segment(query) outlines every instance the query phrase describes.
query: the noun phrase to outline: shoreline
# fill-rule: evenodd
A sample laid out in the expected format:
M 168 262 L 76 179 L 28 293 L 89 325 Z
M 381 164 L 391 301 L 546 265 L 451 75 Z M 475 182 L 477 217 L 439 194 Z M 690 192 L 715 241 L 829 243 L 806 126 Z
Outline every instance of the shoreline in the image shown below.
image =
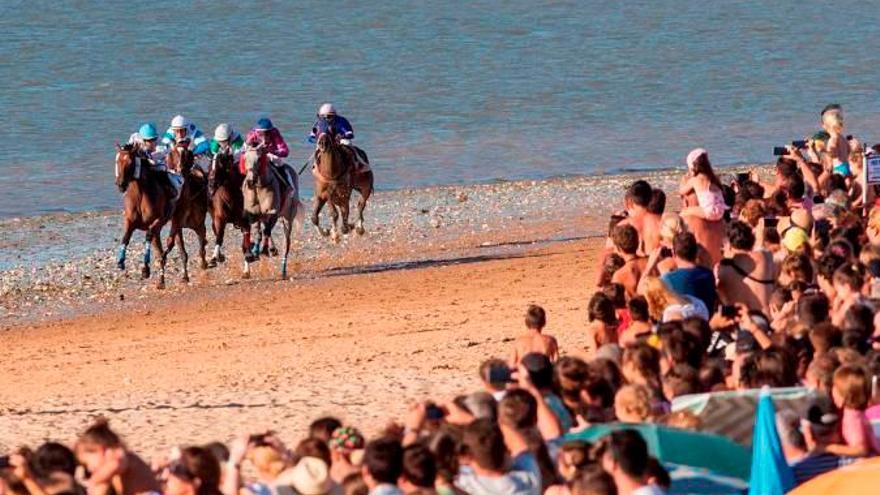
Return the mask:
M 137 303 L 96 314 L 19 326 L 0 332 L 1 377 L 18 385 L 0 393 L 0 449 L 59 437 L 59 432 L 74 435 L 98 415 L 106 416 L 136 451 L 152 454 L 178 442 L 199 443 L 221 439 L 246 429 L 276 428 L 285 440 L 297 438 L 319 414 L 336 414 L 372 433 L 405 412 L 408 402 L 424 396 L 446 401 L 464 386 L 477 389 L 477 365 L 489 356 L 508 357 L 512 338 L 521 330 L 523 309 L 530 303 L 544 304 L 549 316 L 548 333 L 555 335 L 565 350 L 582 349 L 589 284 L 571 280 L 589 280 L 600 239 L 551 241 L 539 246 L 516 246 L 505 254 L 467 256 L 413 266 L 378 267 L 365 273 L 339 273 L 286 284 L 262 283 L 214 287 L 176 298 Z

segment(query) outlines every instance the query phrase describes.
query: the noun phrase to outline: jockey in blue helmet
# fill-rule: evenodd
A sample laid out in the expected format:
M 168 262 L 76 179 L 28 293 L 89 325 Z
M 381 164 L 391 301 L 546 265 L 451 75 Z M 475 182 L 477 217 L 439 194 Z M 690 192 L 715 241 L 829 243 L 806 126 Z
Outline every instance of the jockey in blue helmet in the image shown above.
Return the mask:
M 161 181 L 163 186 L 167 189 L 172 199 L 172 205 L 176 202 L 179 197 L 183 182 L 182 177 L 170 171 L 166 165 L 165 160 L 168 152 L 167 148 L 162 148 L 158 147 L 158 143 L 159 135 L 155 126 L 151 123 L 146 123 L 141 125 L 138 131 L 130 136 L 128 142 L 130 144 L 137 144 L 144 155 L 146 163 L 156 172 L 166 172 L 159 175 L 165 179 Z M 139 167 L 135 169 L 135 178 L 140 178 L 140 170 Z

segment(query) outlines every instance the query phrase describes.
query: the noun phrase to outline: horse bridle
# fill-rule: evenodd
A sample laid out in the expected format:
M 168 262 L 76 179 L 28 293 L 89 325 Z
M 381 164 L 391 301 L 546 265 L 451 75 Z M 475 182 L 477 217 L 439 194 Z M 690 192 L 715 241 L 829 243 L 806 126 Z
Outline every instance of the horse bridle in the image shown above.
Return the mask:
M 351 172 L 350 167 L 346 167 L 345 171 L 342 172 L 336 176 L 329 178 L 322 173 L 317 165 L 317 159 L 316 162 L 316 166 L 314 170 L 317 174 L 324 182 L 335 183 L 341 182 L 341 178 L 346 174 Z M 332 152 L 331 148 L 341 146 L 336 142 L 334 134 L 323 132 L 318 137 L 318 141 L 320 144 L 322 136 L 327 136 L 327 140 L 331 141 L 330 148 L 321 151 Z M 337 148 L 336 152 L 342 155 L 342 153 Z

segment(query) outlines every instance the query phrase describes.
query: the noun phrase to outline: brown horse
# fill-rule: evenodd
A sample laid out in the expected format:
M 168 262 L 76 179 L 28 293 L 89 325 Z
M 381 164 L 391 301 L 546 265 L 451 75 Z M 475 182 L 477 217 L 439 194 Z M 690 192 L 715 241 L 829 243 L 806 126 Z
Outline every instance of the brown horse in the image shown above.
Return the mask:
M 171 217 L 171 198 L 167 189 L 161 184 L 163 172 L 158 172 L 151 169 L 143 153 L 137 144 L 128 144 L 121 146 L 117 144 L 115 164 L 116 185 L 123 194 L 124 213 L 123 218 L 123 234 L 117 257 L 117 265 L 120 270 L 125 270 L 126 251 L 134 230 L 145 230 L 145 246 L 142 271 L 142 278 L 149 278 L 152 249 L 162 254 L 161 237 L 161 229 Z M 165 257 L 160 255 L 160 277 L 157 288 L 164 288 L 165 268 Z
M 182 281 L 189 282 L 188 267 L 188 257 L 183 236 L 183 228 L 190 229 L 197 233 L 199 244 L 199 253 L 201 261 L 200 268 L 205 270 L 208 266 L 206 260 L 206 219 L 208 207 L 207 181 L 201 169 L 193 168 L 194 158 L 193 153 L 186 146 L 174 145 L 166 158 L 168 168 L 182 175 L 184 182 L 171 221 L 171 226 L 163 256 L 166 260 L 176 243 L 180 248 L 183 272 Z
M 209 262 L 209 267 L 216 267 L 218 263 L 225 263 L 225 257 L 222 252 L 222 246 L 224 241 L 226 225 L 231 223 L 242 232 L 242 250 L 245 260 L 249 262 L 253 261 L 253 256 L 250 251 L 250 226 L 244 216 L 242 185 L 244 177 L 241 173 L 232 153 L 222 151 L 213 156 L 208 182 L 209 198 L 209 205 L 212 218 L 212 226 L 215 237 L 215 245 L 212 256 Z
M 347 153 L 330 133 L 323 133 L 318 137 L 313 174 L 315 179 L 315 185 L 314 189 L 315 201 L 311 219 L 314 226 L 321 236 L 325 237 L 329 235 L 334 242 L 339 242 L 339 233 L 336 228 L 340 213 L 342 217 L 341 233 L 345 236 L 349 231 L 348 219 L 351 190 L 351 175 L 352 163 Z M 326 202 L 330 202 L 331 230 L 320 227 L 319 215 Z

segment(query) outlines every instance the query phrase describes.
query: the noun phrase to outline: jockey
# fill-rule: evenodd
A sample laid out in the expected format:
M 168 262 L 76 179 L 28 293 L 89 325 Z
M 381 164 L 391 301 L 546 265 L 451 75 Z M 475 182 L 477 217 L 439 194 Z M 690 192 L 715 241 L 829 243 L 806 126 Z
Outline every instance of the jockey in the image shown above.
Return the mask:
M 203 134 L 201 130 L 182 115 L 177 115 L 172 120 L 169 128 L 162 137 L 162 146 L 169 149 L 178 141 L 189 140 L 189 148 L 195 156 L 203 155 L 209 151 L 209 143 Z
M 345 145 L 350 145 L 354 135 L 353 128 L 347 119 L 337 114 L 335 107 L 330 103 L 324 103 L 319 109 L 317 113 L 317 119 L 313 126 L 309 139 L 309 143 L 316 144 L 318 136 L 323 133 L 330 133 L 340 138 L 340 142 Z
M 289 149 L 280 132 L 268 117 L 263 117 L 258 120 L 256 124 L 247 135 L 245 141 L 250 145 L 262 145 L 272 165 L 286 178 L 288 187 L 292 187 L 295 184 L 288 170 L 284 165 L 283 158 L 287 157 L 289 153 Z
M 240 134 L 232 128 L 231 124 L 223 123 L 216 127 L 213 137 L 210 141 L 209 147 L 211 155 L 215 155 L 222 151 L 231 151 L 236 160 L 245 141 Z
M 157 144 L 159 136 L 155 126 L 151 123 L 145 123 L 139 128 L 138 132 L 132 134 L 127 142 L 130 144 L 138 144 L 140 148 L 144 153 L 147 162 L 154 171 L 159 172 L 166 172 L 159 175 L 166 180 L 160 181 L 162 186 L 166 188 L 172 198 L 172 205 L 176 202 L 180 194 L 183 182 L 182 177 L 174 173 L 167 168 L 165 161 L 167 154 L 167 149 L 159 148 Z M 140 178 L 140 170 L 136 168 L 135 177 Z

